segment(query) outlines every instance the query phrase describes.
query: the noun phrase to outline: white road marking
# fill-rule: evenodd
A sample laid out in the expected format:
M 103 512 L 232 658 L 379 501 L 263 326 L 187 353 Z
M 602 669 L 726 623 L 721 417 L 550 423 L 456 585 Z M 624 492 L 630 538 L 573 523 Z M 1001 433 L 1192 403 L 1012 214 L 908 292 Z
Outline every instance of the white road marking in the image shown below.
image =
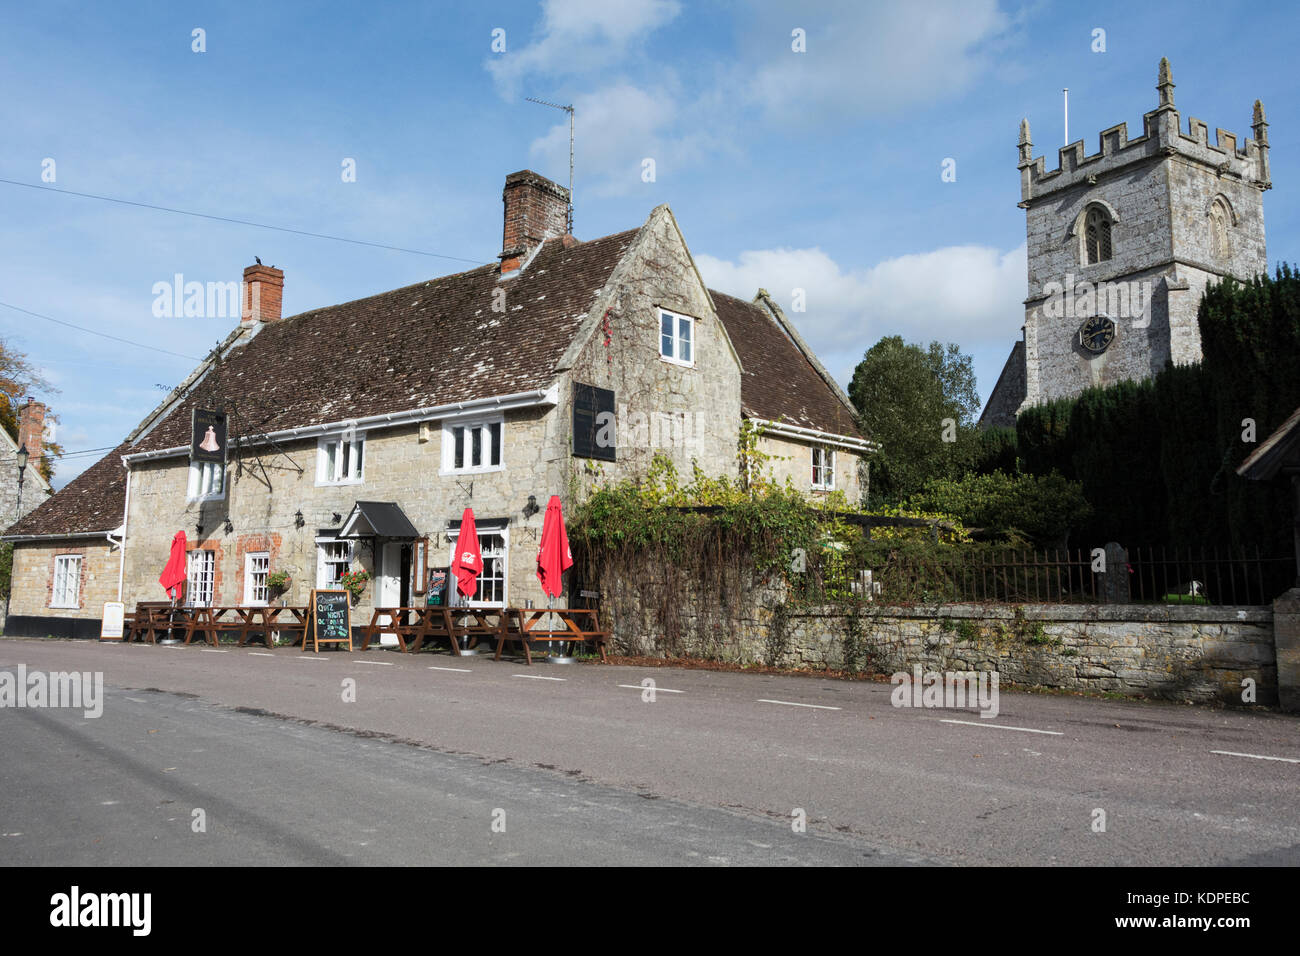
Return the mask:
M 247 653 L 251 656 L 262 656 L 275 657 L 276 655 L 270 653 L 264 652 L 251 652 L 251 651 Z
M 311 655 L 299 655 L 297 659 L 321 661 L 326 659 L 317 656 Z
M 394 662 L 363 660 L 357 660 L 356 663 L 375 665 L 380 666 L 394 666 Z
M 469 669 L 446 667 L 436 666 L 429 666 L 427 669 L 450 672 L 463 673 L 470 673 L 473 672 Z
M 833 710 L 837 711 L 842 708 L 832 706 L 811 704 L 769 699 L 758 699 L 757 702 L 761 702 L 791 706 L 819 709 Z
M 1256 759 L 1267 760 L 1300 764 L 1300 759 L 1242 753 L 1215 750 L 1210 753 Z
M 940 722 L 963 725 L 984 727 L 1049 735 L 1063 736 L 1063 732 L 1035 729 L 1031 728 L 1017 727 L 1006 725 L 999 725 L 978 721 L 968 721 L 952 719 L 940 719 Z
M 536 675 L 516 674 L 512 677 L 528 679 L 536 679 L 561 682 L 568 680 L 564 678 L 551 677 Z
M 200 649 L 206 653 L 227 653 L 229 649 Z
M 641 690 L 650 690 L 654 692 L 672 693 L 679 694 L 685 693 L 685 691 L 666 688 L 657 686 L 649 687 L 642 685 L 625 685 L 621 684 L 617 687 L 623 688 Z

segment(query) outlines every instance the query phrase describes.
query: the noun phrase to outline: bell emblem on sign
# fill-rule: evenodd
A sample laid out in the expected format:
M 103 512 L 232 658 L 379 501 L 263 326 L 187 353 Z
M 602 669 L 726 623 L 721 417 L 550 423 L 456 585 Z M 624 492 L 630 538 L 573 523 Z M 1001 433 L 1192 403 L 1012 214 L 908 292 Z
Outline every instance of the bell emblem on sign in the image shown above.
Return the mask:
M 220 446 L 217 444 L 214 428 L 209 426 L 203 439 L 199 446 L 202 449 L 209 452 L 214 452 L 220 450 Z

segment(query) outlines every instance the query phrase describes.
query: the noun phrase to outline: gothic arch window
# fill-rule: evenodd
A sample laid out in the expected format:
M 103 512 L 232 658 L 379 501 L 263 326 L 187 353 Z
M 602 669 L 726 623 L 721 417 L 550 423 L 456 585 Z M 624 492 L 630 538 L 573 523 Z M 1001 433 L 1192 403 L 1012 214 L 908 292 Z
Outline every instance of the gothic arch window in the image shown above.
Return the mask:
M 1094 205 L 1087 210 L 1084 220 L 1083 241 L 1083 264 L 1089 265 L 1112 259 L 1112 221 L 1106 210 L 1102 206 Z
M 1210 223 L 1210 234 L 1212 255 L 1217 259 L 1228 259 L 1231 255 L 1230 228 L 1232 224 L 1232 213 L 1226 202 L 1220 197 L 1215 199 L 1211 206 L 1209 215 Z

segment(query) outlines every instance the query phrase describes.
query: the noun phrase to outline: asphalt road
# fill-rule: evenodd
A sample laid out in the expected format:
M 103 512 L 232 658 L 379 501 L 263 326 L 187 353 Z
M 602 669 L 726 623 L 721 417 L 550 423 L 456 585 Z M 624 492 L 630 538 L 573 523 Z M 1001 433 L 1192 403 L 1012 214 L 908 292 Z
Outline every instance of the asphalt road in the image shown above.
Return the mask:
M 551 665 L 378 650 L 305 654 L 296 649 L 172 647 L 0 639 L 0 670 L 100 671 L 109 690 L 101 718 L 66 709 L 0 708 L 0 863 L 9 864 L 613 864 L 1030 864 L 1065 865 L 1300 864 L 1300 720 L 1271 713 L 1002 692 L 998 718 L 982 720 L 975 711 L 894 708 L 888 684 L 662 668 Z M 656 682 L 654 701 L 645 700 L 645 678 Z M 802 810 L 806 833 L 791 825 Z

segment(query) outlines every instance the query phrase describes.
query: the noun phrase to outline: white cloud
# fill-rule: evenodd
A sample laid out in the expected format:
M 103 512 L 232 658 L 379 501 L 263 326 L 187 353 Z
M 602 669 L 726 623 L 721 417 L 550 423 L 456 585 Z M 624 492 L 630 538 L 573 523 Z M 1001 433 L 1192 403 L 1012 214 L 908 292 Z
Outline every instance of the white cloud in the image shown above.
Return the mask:
M 515 93 L 522 78 L 538 74 L 559 75 L 580 73 L 604 67 L 619 61 L 632 45 L 675 18 L 681 10 L 680 4 L 672 0 L 544 0 L 540 37 L 517 50 L 511 46 L 511 34 L 507 32 L 506 52 L 492 55 L 486 64 L 502 92 Z
M 773 118 L 800 119 L 863 115 L 893 110 L 959 93 L 994 63 L 993 53 L 1012 27 L 1012 20 L 999 9 L 997 0 L 936 0 L 907 4 L 843 0 L 792 11 L 787 3 L 760 6 L 748 20 L 741 38 L 743 84 L 736 84 Z M 806 32 L 806 52 L 793 52 L 791 34 L 796 27 Z
M 969 352 L 983 346 L 1011 348 L 1023 323 L 1023 302 L 1026 286 L 1026 250 L 1024 245 L 1005 253 L 988 246 L 954 246 L 895 257 L 860 270 L 845 270 L 820 248 L 755 250 L 742 252 L 734 263 L 702 253 L 694 257 L 709 287 L 749 300 L 761 286 L 775 298 L 834 375 L 845 379 L 865 351 L 884 335 L 900 335 L 908 342 L 953 341 Z M 806 312 L 792 312 L 795 289 L 805 290 Z

